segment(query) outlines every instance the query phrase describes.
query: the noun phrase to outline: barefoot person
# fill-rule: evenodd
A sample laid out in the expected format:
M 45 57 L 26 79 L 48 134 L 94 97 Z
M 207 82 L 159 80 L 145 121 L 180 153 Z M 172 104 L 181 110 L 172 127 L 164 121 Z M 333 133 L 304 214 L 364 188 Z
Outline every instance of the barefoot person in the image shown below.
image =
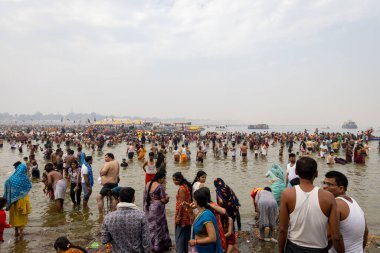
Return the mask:
M 258 239 L 268 241 L 277 242 L 277 240 L 272 236 L 276 226 L 276 222 L 278 214 L 278 208 L 276 200 L 272 192 L 271 188 L 265 186 L 264 190 L 258 192 L 256 196 L 257 206 L 259 213 L 259 227 L 260 235 Z M 267 239 L 265 236 L 265 228 L 269 226 L 269 233 Z
M 54 197 L 58 212 L 59 210 L 60 212 L 63 208 L 64 199 L 66 194 L 67 183 L 60 172 L 54 170 L 52 164 L 50 163 L 45 166 L 45 170 L 48 174 L 47 175 L 47 185 L 53 189 L 54 193 Z
M 106 162 L 102 169 L 100 171 L 101 181 L 101 185 L 102 183 L 103 187 L 100 192 L 100 195 L 98 195 L 97 200 L 98 205 L 99 213 L 103 213 L 104 205 L 104 197 L 108 195 L 112 189 L 118 186 L 119 176 L 119 163 L 114 159 L 114 155 L 111 153 L 107 153 L 105 156 L 105 162 Z
M 83 209 L 89 208 L 88 207 L 88 201 L 92 193 L 92 188 L 94 183 L 92 167 L 91 168 L 92 160 L 93 162 L 92 156 L 87 156 L 84 161 L 81 168 L 81 184 L 84 195 L 83 198 Z
M 27 175 L 27 171 L 26 164 L 21 163 L 17 166 L 16 170 L 13 174 L 9 179 L 5 181 L 4 186 L 4 198 L 7 198 L 6 210 L 9 210 L 10 217 L 9 218 L 9 222 L 12 227 L 15 227 L 15 237 L 23 237 L 23 230 L 26 225 L 28 220 L 28 216 L 31 212 L 31 206 L 29 200 L 28 194 L 32 187 L 32 185 Z
M 7 201 L 8 200 L 0 196 L 0 244 L 4 242 L 3 235 L 5 228 L 9 228 L 12 226 L 6 222 L 6 213 L 3 209 L 6 205 Z

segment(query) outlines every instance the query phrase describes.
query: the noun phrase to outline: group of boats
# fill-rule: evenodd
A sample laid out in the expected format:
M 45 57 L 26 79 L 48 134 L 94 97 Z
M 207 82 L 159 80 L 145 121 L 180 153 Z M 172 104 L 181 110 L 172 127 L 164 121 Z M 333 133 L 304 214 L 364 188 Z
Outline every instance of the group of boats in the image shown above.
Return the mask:
M 264 130 L 269 129 L 269 126 L 266 124 L 258 124 L 254 125 L 248 125 L 248 129 L 253 130 Z M 228 126 L 226 125 L 218 125 L 220 126 L 216 126 L 215 129 L 216 132 L 228 132 Z

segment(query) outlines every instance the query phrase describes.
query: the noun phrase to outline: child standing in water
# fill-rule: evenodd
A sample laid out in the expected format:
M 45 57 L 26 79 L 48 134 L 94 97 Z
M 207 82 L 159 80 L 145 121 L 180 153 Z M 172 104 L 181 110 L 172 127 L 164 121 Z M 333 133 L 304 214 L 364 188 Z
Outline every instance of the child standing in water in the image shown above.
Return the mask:
M 0 197 L 0 243 L 4 242 L 3 237 L 3 233 L 5 228 L 10 228 L 11 226 L 7 223 L 6 222 L 6 214 L 4 210 L 2 209 L 5 207 L 7 200 L 4 198 Z

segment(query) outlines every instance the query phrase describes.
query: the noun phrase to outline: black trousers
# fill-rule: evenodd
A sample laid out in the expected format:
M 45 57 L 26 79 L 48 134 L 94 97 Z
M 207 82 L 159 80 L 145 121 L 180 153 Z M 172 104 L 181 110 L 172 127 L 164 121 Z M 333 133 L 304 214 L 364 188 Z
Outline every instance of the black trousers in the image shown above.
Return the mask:
M 82 188 L 80 183 L 78 186 L 78 189 L 75 193 L 74 189 L 77 185 L 76 183 L 71 183 L 70 190 L 70 196 L 72 201 L 74 205 L 80 205 L 81 200 L 81 196 Z
M 328 248 L 319 249 L 317 248 L 310 248 L 299 246 L 295 244 L 288 240 L 286 244 L 285 251 L 285 253 L 328 253 Z

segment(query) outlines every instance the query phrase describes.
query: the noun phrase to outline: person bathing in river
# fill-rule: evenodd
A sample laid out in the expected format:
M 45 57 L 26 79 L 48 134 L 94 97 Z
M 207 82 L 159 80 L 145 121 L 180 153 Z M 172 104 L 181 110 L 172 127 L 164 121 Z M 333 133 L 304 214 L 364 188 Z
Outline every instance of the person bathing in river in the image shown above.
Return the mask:
M 157 171 L 156 166 L 154 159 L 154 153 L 152 152 L 150 152 L 148 161 L 146 161 L 143 165 L 142 169 L 144 170 L 145 174 L 145 184 L 146 184 L 151 181 L 154 177 Z
M 119 175 L 120 167 L 118 161 L 116 161 L 113 154 L 108 152 L 105 156 L 105 163 L 103 167 L 100 171 L 101 181 L 102 187 L 97 198 L 98 209 L 100 214 L 104 213 L 103 212 L 104 206 L 104 197 L 108 196 L 113 188 L 117 187 L 119 182 Z
M 54 192 L 54 198 L 58 212 L 63 210 L 63 205 L 66 193 L 67 183 L 60 172 L 56 171 L 51 163 L 49 163 L 45 166 L 45 170 L 47 173 L 47 186 L 52 188 Z

